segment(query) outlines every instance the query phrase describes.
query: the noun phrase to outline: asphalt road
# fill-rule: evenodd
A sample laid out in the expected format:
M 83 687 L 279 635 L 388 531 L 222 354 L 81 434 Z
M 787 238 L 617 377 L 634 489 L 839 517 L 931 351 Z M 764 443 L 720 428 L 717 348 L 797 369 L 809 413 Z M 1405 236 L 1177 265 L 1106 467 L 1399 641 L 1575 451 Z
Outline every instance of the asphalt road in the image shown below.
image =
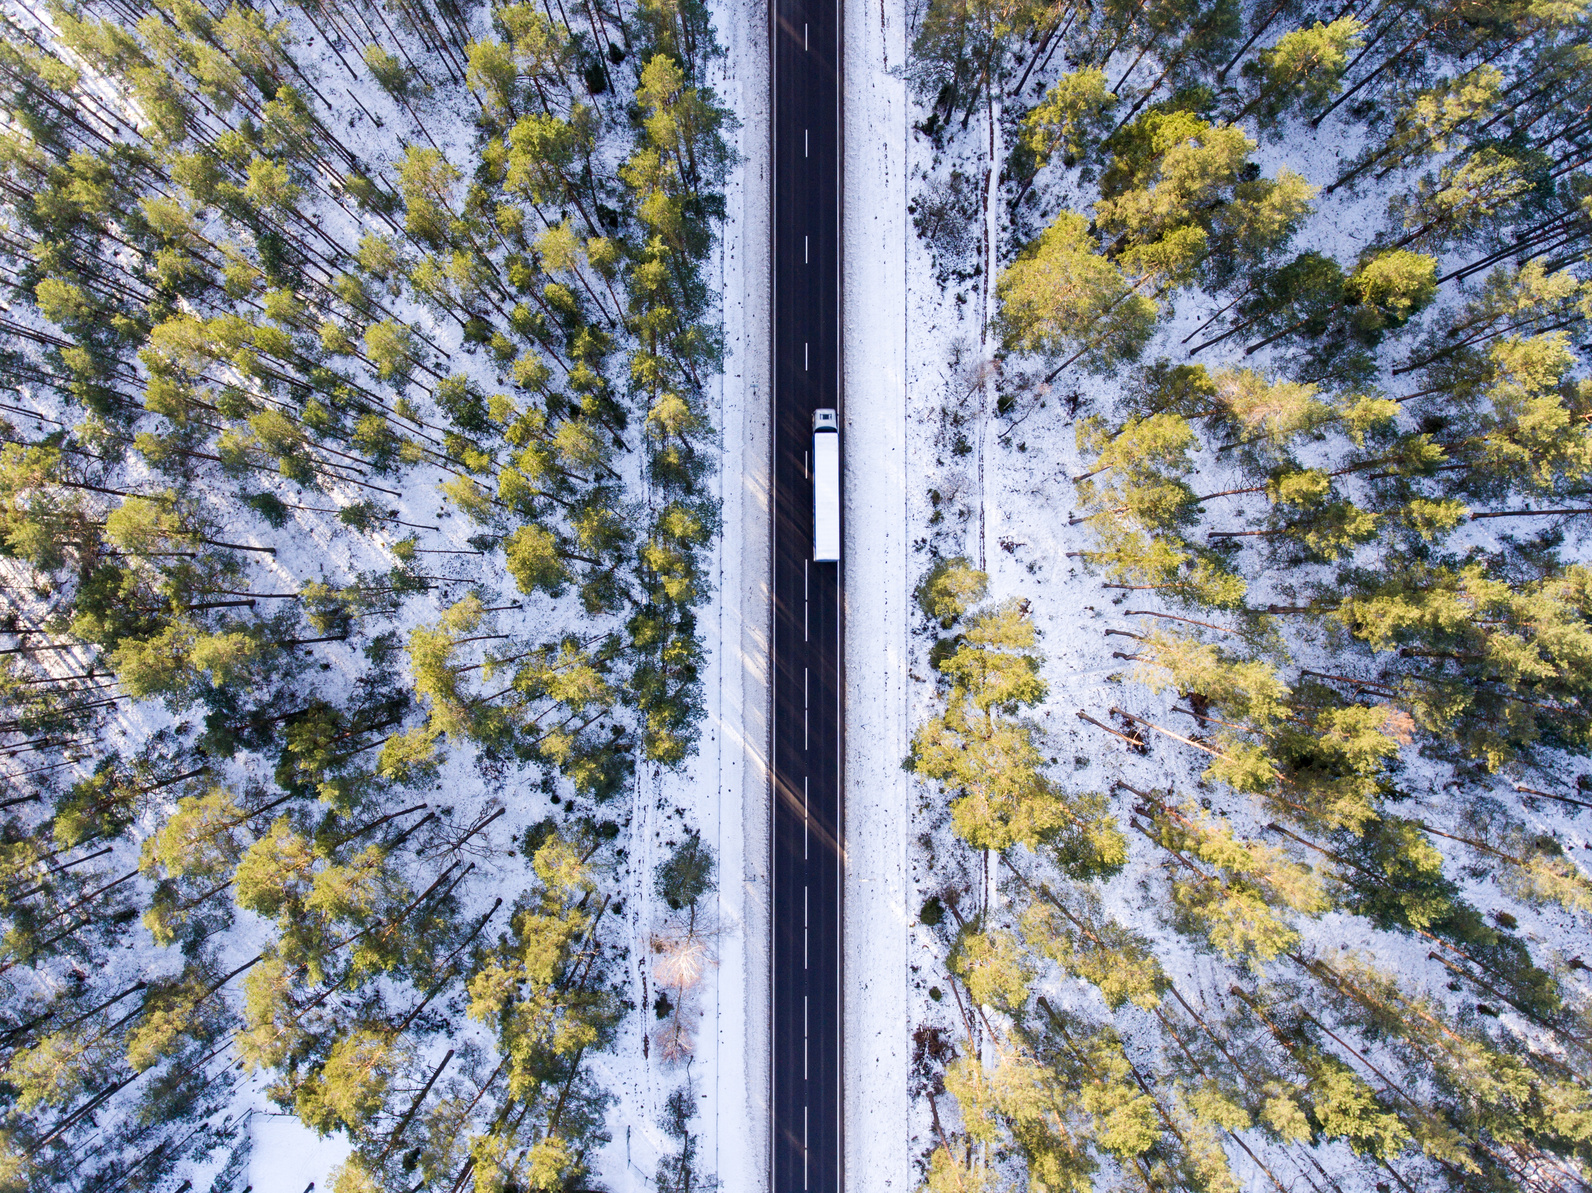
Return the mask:
M 840 147 L 839 0 L 771 0 L 773 72 L 773 428 L 772 791 L 772 1187 L 775 1193 L 840 1190 L 842 1182 L 841 949 L 841 718 L 839 565 L 812 563 L 811 415 L 815 408 L 839 407 L 839 151 Z

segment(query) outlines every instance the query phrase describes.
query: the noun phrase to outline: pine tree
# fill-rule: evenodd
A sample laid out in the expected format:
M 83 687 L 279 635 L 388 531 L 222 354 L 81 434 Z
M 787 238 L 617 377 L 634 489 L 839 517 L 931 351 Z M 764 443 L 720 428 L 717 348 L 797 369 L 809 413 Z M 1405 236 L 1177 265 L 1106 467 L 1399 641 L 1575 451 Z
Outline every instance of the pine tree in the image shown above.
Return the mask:
M 1365 24 L 1353 15 L 1340 17 L 1328 24 L 1317 21 L 1313 26 L 1294 29 L 1244 67 L 1242 73 L 1255 76 L 1257 93 L 1238 113 L 1235 120 L 1254 114 L 1261 126 L 1274 128 L 1292 106 L 1310 109 L 1325 103 L 1341 89 L 1341 80 L 1350 54 L 1362 44 Z
M 1138 358 L 1149 338 L 1160 308 L 1153 298 L 1136 292 L 1122 270 L 1097 253 L 1084 216 L 1065 212 L 1000 275 L 1000 327 L 1003 344 L 1008 350 L 1038 354 L 1060 362 L 1058 369 L 1079 361 L 1094 372 L 1107 372 L 1118 364 Z

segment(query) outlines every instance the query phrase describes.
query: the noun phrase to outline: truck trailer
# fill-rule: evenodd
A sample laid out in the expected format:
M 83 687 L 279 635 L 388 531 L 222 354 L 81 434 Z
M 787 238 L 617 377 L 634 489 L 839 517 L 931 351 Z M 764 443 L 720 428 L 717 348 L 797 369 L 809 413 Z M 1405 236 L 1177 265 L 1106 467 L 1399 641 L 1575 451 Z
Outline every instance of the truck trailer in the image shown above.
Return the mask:
M 839 562 L 841 546 L 840 515 L 840 460 L 838 418 L 835 409 L 824 408 L 813 411 L 812 475 L 814 500 L 814 542 L 812 558 L 814 562 Z

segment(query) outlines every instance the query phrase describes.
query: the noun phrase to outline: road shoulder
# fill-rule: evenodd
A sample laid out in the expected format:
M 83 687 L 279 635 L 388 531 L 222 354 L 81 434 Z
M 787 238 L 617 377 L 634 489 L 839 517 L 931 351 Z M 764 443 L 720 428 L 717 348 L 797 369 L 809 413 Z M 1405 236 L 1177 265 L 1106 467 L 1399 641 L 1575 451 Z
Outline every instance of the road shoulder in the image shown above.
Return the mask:
M 738 114 L 737 163 L 731 181 L 721 253 L 726 357 L 723 381 L 721 507 L 723 522 L 718 609 L 720 708 L 723 747 L 719 753 L 720 915 L 725 929 L 718 984 L 714 1152 L 716 1173 L 723 1188 L 767 1191 L 770 1177 L 770 1038 L 769 807 L 770 425 L 770 84 L 767 6 L 759 0 L 732 0 L 715 12 L 731 68 L 720 98 Z

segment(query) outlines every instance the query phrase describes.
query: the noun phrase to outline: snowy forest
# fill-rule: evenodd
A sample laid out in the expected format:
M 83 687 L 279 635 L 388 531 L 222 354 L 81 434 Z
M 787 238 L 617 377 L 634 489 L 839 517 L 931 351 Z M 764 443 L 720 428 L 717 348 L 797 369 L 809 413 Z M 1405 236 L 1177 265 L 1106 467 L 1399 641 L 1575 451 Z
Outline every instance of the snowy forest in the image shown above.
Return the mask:
M 911 8 L 912 212 L 924 319 L 946 347 L 945 361 L 915 361 L 939 397 L 914 411 L 925 481 L 914 503 L 913 711 L 915 986 L 912 1056 L 918 1183 L 934 1193 L 1005 1190 L 1572 1191 L 1592 1180 L 1592 538 L 1592 336 L 1592 10 L 1576 0 L 1096 0 L 927 0 Z
M 0 1189 L 94 1190 L 244 1188 L 250 1152 L 234 1091 L 253 1081 L 278 1108 L 352 1145 L 336 1190 L 583 1189 L 611 1095 L 591 1067 L 627 1015 L 644 1018 L 642 1045 L 678 1060 L 692 1051 L 691 987 L 706 963 L 695 904 L 715 883 L 713 852 L 684 824 L 656 872 L 633 876 L 630 826 L 613 797 L 691 757 L 702 725 L 704 563 L 717 530 L 710 384 L 722 356 L 716 297 L 703 277 L 722 217 L 730 122 L 705 73 L 722 50 L 698 0 L 584 0 L 488 5 L 441 0 L 15 2 L 0 7 L 0 702 Z M 623 923 L 625 891 L 656 890 L 674 918 L 653 942 L 657 1005 L 637 1009 L 616 974 L 633 942 Z M 667 1102 L 678 1153 L 657 1172 L 657 1187 L 697 1188 L 689 1083 Z

